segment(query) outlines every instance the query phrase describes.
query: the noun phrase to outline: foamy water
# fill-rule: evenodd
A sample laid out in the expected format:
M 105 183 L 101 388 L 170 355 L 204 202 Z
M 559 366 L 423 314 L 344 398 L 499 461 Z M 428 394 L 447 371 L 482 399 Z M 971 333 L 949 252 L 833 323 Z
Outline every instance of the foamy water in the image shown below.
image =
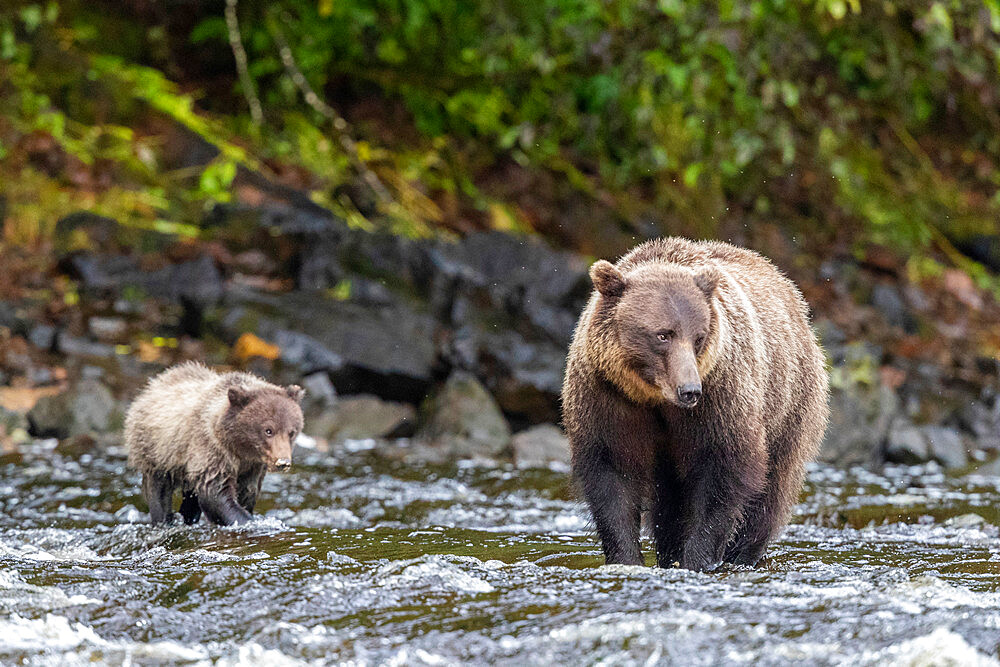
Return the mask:
M 709 574 L 639 567 L 604 566 L 584 508 L 570 497 L 565 475 L 551 470 L 517 471 L 509 467 L 416 468 L 379 461 L 364 447 L 330 457 L 312 453 L 289 474 L 267 477 L 257 519 L 246 528 L 154 527 L 147 524 L 137 480 L 118 455 L 69 462 L 49 452 L 0 471 L 0 664 L 59 665 L 129 664 L 242 665 L 341 664 L 653 664 L 1000 665 L 1000 479 L 949 480 L 935 468 L 891 468 L 884 474 L 815 468 L 796 518 L 760 569 L 726 569 Z

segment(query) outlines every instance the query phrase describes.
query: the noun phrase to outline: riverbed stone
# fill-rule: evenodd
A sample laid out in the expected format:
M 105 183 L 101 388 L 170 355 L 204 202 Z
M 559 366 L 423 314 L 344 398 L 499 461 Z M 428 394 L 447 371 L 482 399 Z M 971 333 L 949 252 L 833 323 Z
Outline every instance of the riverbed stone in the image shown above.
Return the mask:
M 559 427 L 553 424 L 541 424 L 515 434 L 511 440 L 511 446 L 517 468 L 525 468 L 546 467 L 553 463 L 568 465 L 570 461 L 570 448 L 568 439 Z
M 422 408 L 424 422 L 416 436 L 417 440 L 439 451 L 445 452 L 452 459 L 486 458 L 491 459 L 506 456 L 511 438 L 510 428 L 493 398 L 472 374 L 462 371 L 456 371 L 451 374 L 442 389 L 426 401 Z
M 830 403 L 831 411 L 829 423 L 819 456 L 820 461 L 842 466 L 878 463 L 882 455 L 882 446 L 888 434 L 890 424 L 899 408 L 899 399 L 893 390 L 883 385 L 870 387 L 859 384 L 853 384 L 846 388 L 832 390 Z
M 923 428 L 924 435 L 928 443 L 928 447 L 931 458 L 937 461 L 947 469 L 955 469 L 963 467 L 968 463 L 968 449 L 960 433 L 955 429 L 948 427 L 936 425 L 930 425 Z
M 83 380 L 72 389 L 53 396 L 43 396 L 28 413 L 31 434 L 37 437 L 47 437 L 66 438 L 72 436 L 104 433 L 120 426 L 122 415 L 120 407 L 108 388 L 98 381 L 90 380 Z
M 937 425 L 928 425 L 918 426 L 908 423 L 903 417 L 894 421 L 886 440 L 885 458 L 892 462 L 907 464 L 916 464 L 932 461 L 938 462 L 946 469 L 955 469 L 964 467 L 968 462 L 968 448 L 960 433 L 955 429 Z
M 886 441 L 885 455 L 887 460 L 891 462 L 912 465 L 927 462 L 931 457 L 928 442 L 919 428 L 901 419 L 896 419 L 890 429 Z
M 378 439 L 412 431 L 416 420 L 416 410 L 412 405 L 400 402 L 386 401 L 372 395 L 353 395 L 340 397 L 335 405 L 309 420 L 306 426 L 307 431 L 334 442 L 349 440 Z

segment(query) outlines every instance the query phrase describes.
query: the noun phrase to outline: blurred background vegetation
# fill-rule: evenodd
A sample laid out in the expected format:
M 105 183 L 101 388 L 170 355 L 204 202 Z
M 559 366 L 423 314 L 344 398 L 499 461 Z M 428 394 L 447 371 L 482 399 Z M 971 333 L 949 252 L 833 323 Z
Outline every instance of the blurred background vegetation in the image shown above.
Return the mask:
M 739 229 L 765 220 L 813 243 L 883 244 L 911 258 L 911 270 L 932 271 L 942 262 L 966 270 L 984 287 L 992 281 L 976 238 L 997 235 L 1000 175 L 1000 3 L 951 1 L 769 0 L 719 2 L 563 0 L 482 3 L 427 0 L 287 0 L 277 3 L 212 0 L 124 0 L 16 2 L 0 9 L 0 144 L 4 237 L 8 243 L 43 244 L 60 215 L 83 207 L 133 225 L 198 235 L 207 205 L 230 198 L 237 170 L 247 169 L 293 184 L 352 222 L 419 236 L 484 228 L 539 232 L 553 242 L 596 255 L 612 254 L 647 236 L 673 233 L 740 238 Z M 178 129 L 193 133 L 215 149 L 205 160 L 172 151 Z
M 831 363 L 835 422 L 828 460 L 855 461 L 885 454 L 891 424 L 945 425 L 1000 450 L 1000 0 L 719 0 L 715 2 L 574 0 L 468 2 L 463 0 L 8 0 L 0 8 L 0 361 L 0 408 L 20 386 L 35 393 L 18 410 L 99 362 L 117 369 L 105 379 L 121 397 L 131 394 L 117 374 L 139 379 L 183 358 L 246 367 L 291 380 L 322 370 L 341 393 L 366 392 L 416 405 L 453 370 L 470 371 L 487 387 L 516 428 L 557 419 L 565 350 L 587 292 L 586 263 L 596 257 L 614 258 L 646 238 L 668 235 L 724 239 L 762 251 L 801 285 Z

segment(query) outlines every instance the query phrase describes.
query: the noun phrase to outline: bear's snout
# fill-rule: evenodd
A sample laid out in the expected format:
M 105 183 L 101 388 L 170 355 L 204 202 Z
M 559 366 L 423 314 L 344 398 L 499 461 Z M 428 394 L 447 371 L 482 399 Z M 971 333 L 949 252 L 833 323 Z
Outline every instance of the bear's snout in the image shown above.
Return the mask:
M 292 443 L 289 441 L 282 441 L 280 440 L 273 443 L 268 458 L 268 467 L 272 470 L 279 470 L 283 471 L 287 470 L 291 467 L 292 459 Z
M 698 402 L 702 394 L 702 388 L 700 383 L 687 383 L 677 387 L 677 394 L 679 403 L 684 407 L 694 407 Z

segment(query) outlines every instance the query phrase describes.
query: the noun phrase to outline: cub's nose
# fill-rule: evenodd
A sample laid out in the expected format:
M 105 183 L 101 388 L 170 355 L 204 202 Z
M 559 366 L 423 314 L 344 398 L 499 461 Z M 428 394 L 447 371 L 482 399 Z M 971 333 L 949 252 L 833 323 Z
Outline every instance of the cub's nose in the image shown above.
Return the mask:
M 679 386 L 677 392 L 679 402 L 686 407 L 692 407 L 697 404 L 702 394 L 702 386 L 698 383 L 690 383 Z
M 274 466 L 277 470 L 284 471 L 290 469 L 291 465 L 291 460 L 286 458 L 280 458 L 275 461 Z

